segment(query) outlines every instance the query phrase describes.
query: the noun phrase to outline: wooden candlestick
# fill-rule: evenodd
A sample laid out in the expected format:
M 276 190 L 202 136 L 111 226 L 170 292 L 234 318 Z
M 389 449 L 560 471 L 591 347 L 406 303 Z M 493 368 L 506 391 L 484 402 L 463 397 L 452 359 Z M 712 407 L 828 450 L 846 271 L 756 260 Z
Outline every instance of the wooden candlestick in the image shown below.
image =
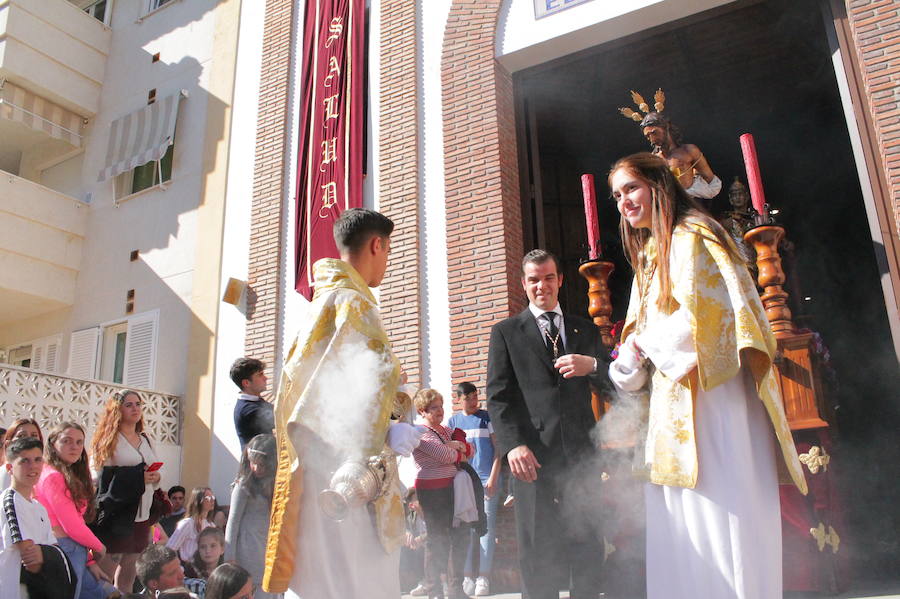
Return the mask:
M 589 299 L 588 311 L 595 324 L 599 329 L 602 343 L 607 349 L 612 349 L 615 343 L 611 333 L 613 325 L 611 320 L 612 310 L 611 296 L 608 281 L 609 277 L 614 270 L 614 263 L 605 261 L 590 261 L 582 264 L 579 268 L 579 272 L 589 283 L 588 293 Z
M 752 228 L 744 234 L 744 240 L 752 245 L 756 252 L 756 262 L 758 270 L 758 284 L 763 290 L 761 299 L 773 332 L 776 338 L 784 338 L 793 335 L 794 326 L 791 320 L 792 315 L 787 303 L 788 294 L 782 288 L 785 278 L 778 249 L 778 244 L 784 235 L 784 229 L 776 225 L 767 225 Z
M 589 283 L 588 293 L 589 299 L 588 311 L 599 331 L 602 345 L 607 349 L 611 350 L 616 341 L 611 334 L 613 324 L 611 320 L 612 310 L 611 295 L 607 280 L 615 268 L 613 263 L 604 261 L 589 261 L 579 266 L 579 272 Z M 592 390 L 592 408 L 595 420 L 599 420 L 610 407 L 610 399 L 600 394 L 596 390 Z

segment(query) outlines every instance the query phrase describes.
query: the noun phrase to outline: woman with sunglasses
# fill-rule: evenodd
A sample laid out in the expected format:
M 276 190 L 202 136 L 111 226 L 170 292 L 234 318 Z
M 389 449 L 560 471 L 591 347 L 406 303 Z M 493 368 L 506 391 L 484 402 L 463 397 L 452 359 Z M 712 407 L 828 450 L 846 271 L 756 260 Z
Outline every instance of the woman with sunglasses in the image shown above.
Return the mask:
M 209 487 L 195 487 L 192 491 L 185 517 L 178 524 L 175 530 L 165 545 L 176 551 L 183 563 L 189 563 L 198 547 L 198 538 L 201 531 L 208 527 L 214 526 L 212 517 L 217 507 L 216 498 Z
M 149 543 L 151 525 L 150 512 L 154 491 L 159 485 L 161 476 L 159 470 L 151 471 L 147 468 L 158 460 L 149 439 L 144 432 L 141 397 L 136 391 L 126 390 L 113 395 L 106 403 L 104 412 L 98 421 L 91 445 L 92 465 L 99 474 L 100 483 L 98 491 L 99 506 L 98 517 L 93 529 L 98 538 L 107 546 L 108 554 L 100 566 L 114 579 L 117 589 L 123 593 L 131 592 L 136 574 L 135 565 L 138 556 Z

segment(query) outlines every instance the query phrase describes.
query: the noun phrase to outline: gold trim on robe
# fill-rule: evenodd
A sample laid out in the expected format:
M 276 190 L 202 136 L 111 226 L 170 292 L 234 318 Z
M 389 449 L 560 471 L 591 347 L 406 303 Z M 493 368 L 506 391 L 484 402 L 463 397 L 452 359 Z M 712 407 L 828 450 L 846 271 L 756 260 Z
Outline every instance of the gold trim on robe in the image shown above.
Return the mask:
M 373 381 L 371 397 L 359 399 L 352 412 L 365 422 L 360 435 L 343 435 L 352 438 L 348 458 L 360 458 L 377 455 L 386 449 L 385 440 L 400 377 L 400 368 L 382 324 L 375 299 L 362 277 L 348 263 L 334 259 L 321 259 L 314 264 L 315 292 L 306 318 L 285 360 L 275 404 L 275 426 L 278 449 L 278 464 L 273 497 L 262 587 L 268 592 L 279 593 L 287 590 L 297 558 L 301 497 L 303 492 L 319 493 L 320 489 L 303 490 L 304 456 L 299 454 L 289 435 L 300 426 L 317 432 L 323 426 L 341 427 L 348 416 L 325 409 L 335 404 L 342 390 L 337 388 L 322 389 L 334 381 L 322 383 L 328 371 L 334 371 L 336 360 L 353 361 L 357 356 L 352 348 L 361 348 Z M 396 551 L 402 542 L 405 526 L 399 481 L 395 475 L 389 489 L 374 502 L 375 522 L 379 539 L 386 552 Z
M 652 389 L 645 450 L 650 482 L 665 485 L 695 488 L 698 476 L 698 460 L 694 428 L 694 411 L 697 389 L 710 390 L 738 375 L 742 365 L 747 366 L 753 375 L 758 394 L 765 406 L 780 446 L 779 474 L 782 482 L 792 482 L 806 495 L 807 486 L 786 417 L 775 371 L 772 364 L 777 346 L 755 285 L 747 269 L 734 263 L 711 230 L 703 223 L 690 220 L 676 226 L 672 239 L 670 258 L 673 303 L 668 310 L 660 310 L 655 303 L 660 294 L 658 270 L 654 273 L 644 305 L 647 311 L 645 322 L 653 322 L 684 306 L 689 315 L 698 367 L 679 381 L 671 380 L 657 369 L 653 370 L 650 384 Z M 634 282 L 622 340 L 635 331 L 642 299 Z M 655 257 L 655 244 L 651 237 L 645 251 L 648 256 Z

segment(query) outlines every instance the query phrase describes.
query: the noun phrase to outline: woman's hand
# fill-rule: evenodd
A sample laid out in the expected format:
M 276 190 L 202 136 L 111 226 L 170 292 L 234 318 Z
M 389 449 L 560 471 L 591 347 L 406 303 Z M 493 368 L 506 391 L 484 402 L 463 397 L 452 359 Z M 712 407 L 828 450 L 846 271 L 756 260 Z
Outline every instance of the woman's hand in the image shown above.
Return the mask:
M 144 480 L 145 484 L 156 485 L 161 479 L 161 474 L 157 471 L 150 472 L 145 470 L 144 475 Z
M 468 454 L 467 453 L 467 443 L 460 441 L 452 440 L 447 443 L 448 446 L 455 450 L 460 452 L 464 455 Z

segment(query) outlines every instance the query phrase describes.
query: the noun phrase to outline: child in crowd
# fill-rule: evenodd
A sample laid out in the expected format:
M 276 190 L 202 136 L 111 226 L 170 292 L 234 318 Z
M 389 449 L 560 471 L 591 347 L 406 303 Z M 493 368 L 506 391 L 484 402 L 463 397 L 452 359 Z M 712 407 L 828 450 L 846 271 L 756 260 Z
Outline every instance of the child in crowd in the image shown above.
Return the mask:
M 87 526 L 86 522 L 93 521 L 96 511 L 94 500 L 94 488 L 88 465 L 84 430 L 79 424 L 72 422 L 62 422 L 50 432 L 45 449 L 45 464 L 39 480 L 34 489 L 35 497 L 47 510 L 52 528 L 60 546 L 71 561 L 78 579 L 76 594 L 81 599 L 105 599 L 113 590 L 112 585 L 106 586 L 101 582 L 111 582 L 95 561 L 101 559 L 106 552 L 106 547 Z M 89 560 L 88 551 L 93 555 Z
M 192 491 L 185 518 L 181 520 L 165 545 L 176 551 L 183 563 L 189 563 L 197 549 L 197 540 L 201 531 L 208 527 L 214 526 L 211 517 L 217 506 L 215 497 L 210 488 L 206 487 L 195 487 Z
M 0 466 L 4 465 L 6 447 L 15 439 L 23 437 L 29 437 L 38 438 L 43 444 L 43 435 L 36 420 L 29 418 L 21 418 L 14 421 L 12 425 L 5 431 L 1 439 L 0 446 Z M 11 479 L 9 472 L 4 468 L 0 468 L 0 490 L 10 487 Z
M 422 596 L 426 595 L 424 575 L 424 548 L 427 531 L 421 509 L 415 489 L 410 489 L 407 495 L 405 503 L 406 521 L 406 533 L 403 547 L 401 548 L 400 565 L 401 589 L 413 588 L 409 594 L 413 596 Z
M 191 561 L 184 567 L 186 578 L 207 579 L 216 567 L 224 563 L 225 545 L 225 536 L 222 530 L 217 527 L 207 527 L 200 532 L 197 541 L 197 549 Z
M 6 459 L 5 468 L 10 475 L 11 483 L 0 495 L 0 593 L 0 599 L 19 599 L 23 597 L 41 597 L 59 599 L 73 599 L 77 582 L 73 574 L 70 562 L 56 543 L 46 509 L 37 501 L 33 499 L 33 488 L 39 479 L 43 465 L 43 444 L 38 438 L 24 437 L 10 442 L 6 448 Z
M 476 476 L 473 481 L 478 495 L 478 485 L 483 489 L 483 509 L 485 516 L 485 534 L 481 534 L 477 527 L 473 527 L 470 538 L 463 585 L 464 592 L 478 596 L 490 595 L 489 581 L 495 544 L 496 517 L 500 499 L 501 462 L 499 452 L 495 451 L 496 445 L 494 432 L 487 410 L 479 408 L 478 390 L 472 382 L 462 382 L 455 387 L 456 400 L 462 404 L 462 411 L 451 416 L 448 422 L 449 427 L 462 430 L 475 447 L 476 453 L 470 464 Z
M 453 483 L 460 461 L 472 455 L 474 449 L 464 441 L 452 440 L 450 431 L 441 425 L 444 413 L 442 395 L 434 389 L 422 389 L 415 394 L 414 404 L 427 429 L 413 455 L 418 471 L 415 486 L 428 532 L 425 544 L 425 586 L 429 598 L 444 598 L 439 577 L 446 570 L 449 599 L 467 598 L 462 587 L 462 573 L 467 547 L 470 528 L 461 526 L 454 527 Z
M 205 528 L 200 532 L 197 542 L 198 548 L 190 562 L 184 566 L 185 577 L 184 586 L 202 599 L 205 595 L 207 581 L 213 570 L 224 562 L 225 544 L 224 532 L 219 528 L 214 526 Z
M 227 541 L 225 557 L 227 561 L 233 561 L 240 564 L 249 571 L 254 580 L 262 580 L 264 568 L 265 553 L 277 461 L 275 438 L 270 434 L 261 434 L 252 438 L 243 450 L 238 474 L 233 485 L 228 522 L 225 535 Z M 276 596 L 259 590 L 255 593 L 257 599 L 266 599 Z

